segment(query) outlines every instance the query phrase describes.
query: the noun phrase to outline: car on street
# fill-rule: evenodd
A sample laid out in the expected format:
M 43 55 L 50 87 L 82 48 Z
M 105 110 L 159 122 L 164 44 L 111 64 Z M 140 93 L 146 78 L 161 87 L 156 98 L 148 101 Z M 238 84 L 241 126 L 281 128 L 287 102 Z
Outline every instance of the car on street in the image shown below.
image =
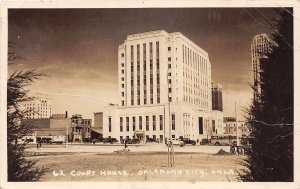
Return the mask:
M 188 138 L 183 138 L 182 140 L 186 146 L 186 144 L 189 144 L 196 145 L 196 141 L 194 140 L 192 140 Z
M 112 144 L 120 142 L 115 138 L 103 138 L 103 143 L 105 144 L 107 143 Z
M 140 140 L 138 139 L 128 139 L 126 142 L 126 144 L 136 144 L 140 143 Z
M 166 143 L 167 146 L 171 146 L 171 142 L 173 145 L 177 145 L 181 147 L 182 147 L 186 144 L 181 140 L 176 138 L 172 138 L 171 140 L 167 140 Z
M 236 136 L 232 135 L 215 135 L 211 136 L 211 144 L 218 146 L 224 145 L 235 146 L 237 145 L 237 140 Z
M 205 138 L 200 141 L 200 145 L 206 145 L 210 144 L 210 139 L 207 139 Z
M 146 141 L 148 143 L 156 142 L 156 140 L 152 138 L 147 138 Z

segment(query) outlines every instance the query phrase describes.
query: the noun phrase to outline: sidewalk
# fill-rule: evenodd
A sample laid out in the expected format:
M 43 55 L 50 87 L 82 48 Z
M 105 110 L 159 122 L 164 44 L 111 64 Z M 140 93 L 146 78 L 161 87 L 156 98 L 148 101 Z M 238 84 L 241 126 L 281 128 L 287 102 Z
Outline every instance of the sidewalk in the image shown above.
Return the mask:
M 34 152 L 88 152 L 109 153 L 114 153 L 112 152 L 124 149 L 124 145 L 84 145 L 72 144 L 68 144 L 68 146 L 62 145 L 56 147 L 46 146 L 45 145 L 40 148 L 28 148 L 27 151 Z M 174 152 L 191 153 L 206 153 L 213 154 L 217 153 L 220 149 L 222 149 L 227 152 L 230 152 L 230 147 L 228 146 L 207 146 L 203 145 L 203 146 L 196 145 L 196 146 L 187 145 L 183 147 L 175 146 L 174 147 Z M 166 145 L 162 144 L 150 144 L 148 145 L 129 145 L 128 148 L 131 152 L 166 152 L 168 151 L 168 147 Z

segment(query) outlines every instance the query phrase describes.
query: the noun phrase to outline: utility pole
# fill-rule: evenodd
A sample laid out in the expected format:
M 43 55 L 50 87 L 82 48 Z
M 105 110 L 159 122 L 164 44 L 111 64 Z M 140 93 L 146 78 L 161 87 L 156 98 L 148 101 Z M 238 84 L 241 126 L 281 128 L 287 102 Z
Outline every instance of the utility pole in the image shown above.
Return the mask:
M 167 73 L 167 87 L 168 85 L 167 89 L 168 99 L 167 98 L 168 102 L 168 115 L 169 125 L 168 123 L 169 129 L 169 136 L 167 144 L 168 144 L 168 167 L 175 167 L 175 162 L 174 153 L 173 142 L 171 140 L 171 129 L 172 121 L 170 107 L 170 95 L 169 90 L 170 86 L 169 79 L 169 74 L 170 70 L 169 68 L 169 64 L 168 62 Z
M 66 133 L 67 131 L 66 136 L 66 147 L 68 147 L 68 132 L 69 134 L 68 129 L 68 123 L 67 126 Z
M 237 146 L 239 146 L 239 142 L 238 129 L 238 123 L 237 110 L 237 106 L 235 101 L 235 111 L 236 125 L 236 134 Z

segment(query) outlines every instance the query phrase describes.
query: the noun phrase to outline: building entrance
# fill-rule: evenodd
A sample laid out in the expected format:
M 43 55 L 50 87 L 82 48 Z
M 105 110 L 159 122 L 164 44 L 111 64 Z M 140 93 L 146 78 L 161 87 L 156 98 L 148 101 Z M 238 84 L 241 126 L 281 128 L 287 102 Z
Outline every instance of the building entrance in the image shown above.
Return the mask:
M 134 138 L 135 138 L 139 140 L 141 141 L 139 142 L 145 142 L 145 132 L 143 131 L 136 131 L 134 134 Z

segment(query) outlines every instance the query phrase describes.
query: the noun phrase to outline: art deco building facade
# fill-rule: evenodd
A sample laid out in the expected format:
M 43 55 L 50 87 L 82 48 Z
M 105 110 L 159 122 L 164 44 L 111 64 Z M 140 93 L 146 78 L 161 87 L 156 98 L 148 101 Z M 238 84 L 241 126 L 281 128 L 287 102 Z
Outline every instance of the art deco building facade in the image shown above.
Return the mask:
M 267 54 L 270 50 L 270 46 L 272 43 L 272 42 L 266 34 L 260 34 L 255 36 L 254 37 L 251 46 L 252 66 L 253 70 L 254 82 L 253 84 L 254 88 L 254 99 L 256 99 L 258 95 L 262 93 L 261 86 L 262 82 L 261 73 L 263 72 L 262 65 L 264 61 L 267 61 Z
M 211 124 L 212 103 L 211 90 L 211 68 L 208 53 L 179 32 L 169 33 L 160 30 L 150 32 L 128 35 L 123 44 L 119 46 L 118 57 L 118 81 L 119 105 L 107 106 L 103 114 L 103 137 L 113 137 L 122 140 L 126 138 L 138 138 L 144 140 L 147 138 L 152 138 L 158 141 L 162 141 L 166 138 L 188 138 L 197 139 L 206 136 Z

